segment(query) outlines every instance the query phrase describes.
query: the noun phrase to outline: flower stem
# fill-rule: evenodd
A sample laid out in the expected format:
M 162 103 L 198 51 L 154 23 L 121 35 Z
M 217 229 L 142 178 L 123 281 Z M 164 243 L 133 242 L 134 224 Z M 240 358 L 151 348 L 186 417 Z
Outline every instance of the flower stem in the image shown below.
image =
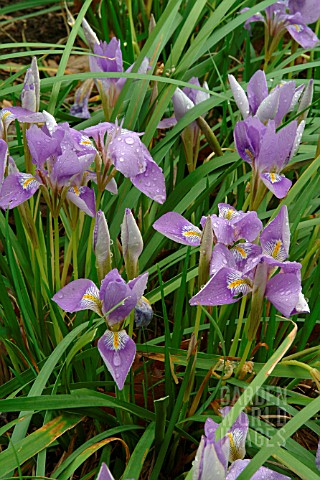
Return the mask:
M 78 279 L 78 258 L 77 253 L 78 255 L 78 224 L 77 224 L 72 232 L 72 241 L 73 261 L 73 274 L 74 280 Z
M 240 376 L 238 375 L 241 374 L 242 369 L 249 355 L 251 349 L 252 341 L 248 340 L 244 351 L 237 369 L 236 372 L 236 376 Z
M 58 291 L 60 288 L 60 272 L 59 243 L 59 226 L 58 217 L 54 216 L 53 220 L 54 224 L 54 262 L 55 282 L 55 286 Z
M 230 349 L 229 356 L 234 357 L 236 354 L 239 340 L 242 326 L 243 322 L 243 319 L 246 303 L 247 296 L 243 296 L 241 302 L 239 317 L 237 326 L 233 341 Z

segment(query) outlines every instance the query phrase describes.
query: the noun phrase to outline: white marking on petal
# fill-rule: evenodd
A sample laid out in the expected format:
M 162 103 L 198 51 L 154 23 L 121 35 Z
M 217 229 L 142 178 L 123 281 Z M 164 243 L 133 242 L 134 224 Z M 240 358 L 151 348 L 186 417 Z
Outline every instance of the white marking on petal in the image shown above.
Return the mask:
M 240 261 L 246 259 L 250 253 L 251 253 L 252 249 L 249 245 L 236 245 L 235 247 L 231 249 L 231 251 L 233 254 L 236 261 Z
M 285 260 L 287 258 L 287 254 L 284 248 L 282 240 L 278 239 L 279 240 L 274 240 L 267 242 L 264 246 L 264 252 L 268 255 L 281 262 Z
M 223 206 L 221 207 L 219 207 L 219 217 L 222 218 L 229 220 L 230 220 L 240 215 L 240 214 L 238 211 L 231 207 L 227 207 Z
M 265 173 L 266 178 L 273 184 L 275 183 L 279 183 L 284 177 L 285 179 L 284 175 L 282 175 L 277 173 L 271 172 L 267 172 L 269 173 Z
M 248 294 L 251 291 L 252 287 L 252 283 L 250 279 L 246 277 L 242 278 L 240 273 L 236 272 L 229 274 L 227 278 L 227 288 L 231 290 L 233 296 L 240 295 L 240 294 L 244 295 Z
M 109 330 L 104 334 L 104 343 L 107 349 L 113 351 L 120 351 L 124 349 L 126 345 L 128 338 L 128 336 L 125 330 L 122 330 L 118 332 L 113 332 Z
M 34 177 L 30 174 L 21 174 L 19 177 L 19 182 L 23 190 L 31 190 L 38 187 L 39 183 L 36 179 L 35 177 Z
M 100 315 L 101 315 L 101 301 L 99 297 L 99 291 L 97 287 L 95 286 L 90 286 L 86 291 L 81 300 L 80 305 L 82 309 L 89 309 L 94 311 Z
M 191 243 L 197 243 L 199 242 L 199 238 L 201 238 L 201 233 L 200 229 L 194 226 L 189 225 L 182 227 L 182 236 L 183 236 L 188 239 Z

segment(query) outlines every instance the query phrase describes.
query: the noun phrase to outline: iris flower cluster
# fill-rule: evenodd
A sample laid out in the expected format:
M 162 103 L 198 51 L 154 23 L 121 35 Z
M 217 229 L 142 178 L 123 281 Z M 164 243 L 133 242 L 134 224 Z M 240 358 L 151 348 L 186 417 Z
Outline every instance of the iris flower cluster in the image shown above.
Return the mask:
M 265 296 L 284 316 L 288 317 L 294 314 L 310 312 L 301 290 L 300 263 L 287 261 L 290 243 L 290 234 L 287 207 L 283 206 L 278 214 L 263 230 L 260 235 L 260 245 L 252 242 L 257 238 L 262 227 L 262 223 L 258 218 L 256 212 L 242 212 L 227 204 L 220 203 L 219 208 L 219 216 L 211 214 L 212 226 L 215 239 L 215 243 L 210 263 L 210 279 L 197 294 L 190 299 L 190 305 L 200 305 L 214 306 L 234 303 L 238 301 L 241 297 L 258 289 L 261 296 Z M 173 240 L 186 245 L 195 246 L 201 245 L 202 234 L 201 230 L 176 212 L 169 212 L 158 219 L 153 225 L 156 230 Z M 204 225 L 205 217 L 200 221 Z
M 235 101 L 244 119 L 236 124 L 234 131 L 235 144 L 240 157 L 252 166 L 253 174 L 251 193 L 253 199 L 252 206 L 257 209 L 264 195 L 263 185 L 278 198 L 284 198 L 293 183 L 281 173 L 297 152 L 304 130 L 308 107 L 312 101 L 313 83 L 311 79 L 305 89 L 303 85 L 296 88 L 295 81 L 282 83 L 269 92 L 266 79 L 265 73 L 258 70 L 249 81 L 247 89 L 247 94 L 233 76 L 229 74 L 229 81 Z M 284 127 L 277 131 L 287 113 L 294 109 L 297 104 L 298 121 L 294 120 Z

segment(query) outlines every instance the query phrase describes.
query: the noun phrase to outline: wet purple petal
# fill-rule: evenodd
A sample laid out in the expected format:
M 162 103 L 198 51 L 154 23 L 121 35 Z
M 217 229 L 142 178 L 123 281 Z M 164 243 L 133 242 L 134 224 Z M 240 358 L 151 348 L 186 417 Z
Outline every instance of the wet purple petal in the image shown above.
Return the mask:
M 252 114 L 255 115 L 260 105 L 263 101 L 268 95 L 268 88 L 265 74 L 262 70 L 258 70 L 251 78 L 248 84 L 247 89 L 249 103 Z
M 269 120 L 271 120 L 275 118 L 279 109 L 280 93 L 280 89 L 274 89 L 260 104 L 256 112 L 256 116 L 258 117 L 261 122 L 265 124 Z
M 166 199 L 166 192 L 165 181 L 162 169 L 156 164 L 149 153 L 147 149 L 143 145 L 145 153 L 146 168 L 144 172 L 130 178 L 132 184 L 144 194 L 158 203 L 162 204 Z
M 94 218 L 96 214 L 95 201 L 95 195 L 94 190 L 86 186 L 82 186 L 78 187 L 74 186 L 68 189 L 67 197 L 69 201 L 75 204 L 79 209 L 83 211 L 88 215 Z
M 195 226 L 181 215 L 175 212 L 168 212 L 161 217 L 153 224 L 153 228 L 158 231 L 164 235 L 168 238 L 177 242 L 186 245 L 195 246 L 199 246 L 201 241 L 201 236 L 202 234 L 199 228 Z
M 288 179 L 283 175 L 276 173 L 271 172 L 267 173 L 260 174 L 260 177 L 266 186 L 276 197 L 280 199 L 284 198 L 287 194 L 292 185 L 292 181 Z
M 286 206 L 282 206 L 280 210 L 278 215 L 266 226 L 260 236 L 260 241 L 263 251 L 263 253 L 281 262 L 285 260 L 288 256 L 290 244 L 290 232 L 288 216 L 288 211 Z
M 203 305 L 212 306 L 236 303 L 240 298 L 248 293 L 252 290 L 252 281 L 240 272 L 231 268 L 224 267 L 218 271 L 196 295 L 192 297 L 190 301 L 189 300 L 190 305 Z
M 27 200 L 32 197 L 39 188 L 40 184 L 36 178 L 32 174 L 22 173 L 21 172 L 9 174 L 4 180 L 0 192 L 0 208 L 5 209 L 11 209 L 19 205 Z
M 254 474 L 251 478 L 251 480 L 290 480 L 290 478 L 284 475 L 269 469 L 265 467 L 260 467 Z M 232 464 L 226 477 L 226 480 L 236 480 L 240 474 L 251 461 L 248 459 L 241 460 L 239 459 Z
M 55 294 L 52 299 L 54 301 L 64 310 L 72 313 L 78 311 L 89 309 L 94 311 L 100 315 L 102 315 L 101 308 L 101 302 L 99 298 L 99 291 L 95 284 L 90 279 L 79 279 L 73 281 L 64 287 Z
M 285 115 L 289 112 L 292 105 L 292 101 L 295 94 L 295 81 L 290 81 L 281 84 L 277 87 L 280 93 L 279 98 L 279 106 L 278 110 L 274 119 L 276 124 L 274 125 L 279 126 L 281 122 Z
M 104 314 L 107 314 L 108 318 L 108 323 L 112 325 L 125 319 L 133 309 L 137 302 L 137 297 L 135 293 L 125 282 L 120 275 L 117 269 L 112 269 L 105 277 L 102 281 L 100 291 L 100 298 L 102 302 L 102 310 Z M 116 307 L 119 303 L 120 305 Z
M 237 270 L 237 265 L 233 253 L 225 245 L 221 243 L 217 243 L 214 248 L 211 258 L 210 267 L 210 275 L 214 276 L 218 271 L 225 267 L 228 267 Z
M 299 297 L 301 290 L 301 283 L 298 279 L 296 275 L 288 273 L 279 273 L 270 279 L 267 284 L 265 295 L 270 301 L 285 317 L 289 317 L 292 313 L 298 303 Z
M 60 155 L 62 152 L 60 145 L 63 137 L 63 131 L 59 131 L 54 137 L 46 134 L 43 130 L 33 124 L 27 131 L 26 134 L 28 145 L 32 158 L 33 162 L 39 169 L 43 169 L 45 161 L 52 155 Z
M 306 25 L 302 23 L 294 23 L 286 26 L 287 30 L 297 43 L 306 49 L 311 49 L 315 47 L 319 42 L 318 38 L 312 30 Z
M 4 174 L 7 164 L 8 150 L 8 146 L 6 142 L 2 139 L 0 139 L 0 189 L 1 191 L 1 186 L 3 182 L 4 178 Z
M 120 41 L 114 36 L 109 43 L 101 41 L 99 45 L 97 44 L 94 45 L 94 53 L 100 57 L 94 57 L 94 60 L 98 68 L 98 71 L 105 72 L 123 72 L 123 67 L 122 54 L 120 46 Z M 110 81 L 115 79 L 106 79 Z
M 137 300 L 138 301 L 139 301 L 143 294 L 146 288 L 148 279 L 148 272 L 146 272 L 131 280 L 127 283 L 129 287 L 136 296 Z
M 114 480 L 114 478 L 111 473 L 109 469 L 105 463 L 102 463 L 101 467 L 99 471 L 98 476 L 96 480 Z
M 316 22 L 320 16 L 320 4 L 318 0 L 289 0 L 288 4 L 290 13 L 294 14 L 296 13 L 300 13 L 304 23 L 309 24 Z
M 234 258 L 237 270 L 244 272 L 242 273 L 247 273 L 254 269 L 259 262 L 260 261 L 260 257 L 262 253 L 262 248 L 256 244 L 248 243 L 237 243 L 230 251 Z
M 221 443 L 214 443 L 210 441 L 204 436 L 202 436 L 193 465 L 192 476 L 192 480 L 206 480 L 210 478 L 214 475 L 214 480 L 225 480 L 227 464 L 226 463 L 227 461 Z M 227 441 L 223 443 L 228 443 L 228 439 Z
M 98 342 L 98 350 L 108 370 L 116 383 L 119 390 L 123 390 L 124 383 L 134 360 L 136 352 L 136 347 L 135 343 L 128 335 L 124 329 L 118 332 L 113 332 L 108 329 Z
M 142 143 L 138 135 L 134 132 L 122 129 L 118 134 L 114 136 L 108 147 L 108 153 L 116 169 L 122 173 L 126 177 L 133 177 L 145 171 L 146 169 L 146 158 L 145 160 L 146 150 L 149 153 L 145 146 Z

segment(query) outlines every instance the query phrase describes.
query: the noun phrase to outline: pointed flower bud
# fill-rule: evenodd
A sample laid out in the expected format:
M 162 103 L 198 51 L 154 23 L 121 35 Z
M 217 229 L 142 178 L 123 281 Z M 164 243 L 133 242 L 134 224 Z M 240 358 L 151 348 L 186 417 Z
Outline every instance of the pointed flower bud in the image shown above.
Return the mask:
M 298 109 L 298 113 L 302 112 L 299 118 L 299 123 L 307 118 L 308 112 L 310 110 L 304 110 L 307 108 L 311 105 L 313 96 L 313 79 L 310 79 L 309 83 L 308 84 L 301 97 L 301 98 Z
M 84 18 L 82 21 L 82 26 L 86 40 L 87 40 L 88 44 L 92 51 L 94 50 L 94 48 L 95 44 L 99 44 L 100 43 L 96 35 L 88 23 Z
M 212 220 L 210 214 L 206 220 L 201 240 L 200 248 L 199 271 L 199 287 L 203 286 L 208 280 L 210 271 L 210 262 L 212 254 L 213 242 L 213 237 Z
M 141 297 L 141 298 L 137 304 L 134 311 L 134 318 L 136 325 L 138 328 L 147 327 L 150 323 L 152 321 L 153 315 L 153 311 L 151 306 L 149 302 L 145 297 Z
M 40 97 L 40 81 L 39 74 L 36 57 L 33 57 L 32 61 L 31 66 L 27 71 L 25 77 L 23 89 L 21 93 L 21 101 L 22 107 L 33 112 L 39 111 Z
M 126 208 L 124 218 L 121 228 L 121 243 L 123 248 L 123 252 L 128 278 L 135 278 L 138 274 L 138 259 L 143 249 L 143 240 L 140 231 L 136 222 L 130 209 Z
M 109 231 L 107 222 L 104 214 L 100 209 L 96 215 L 96 221 L 94 229 L 93 248 L 96 258 L 96 266 L 98 274 L 98 278 L 101 283 L 102 280 L 111 269 L 111 258 L 112 256 L 110 248 L 111 243 Z

